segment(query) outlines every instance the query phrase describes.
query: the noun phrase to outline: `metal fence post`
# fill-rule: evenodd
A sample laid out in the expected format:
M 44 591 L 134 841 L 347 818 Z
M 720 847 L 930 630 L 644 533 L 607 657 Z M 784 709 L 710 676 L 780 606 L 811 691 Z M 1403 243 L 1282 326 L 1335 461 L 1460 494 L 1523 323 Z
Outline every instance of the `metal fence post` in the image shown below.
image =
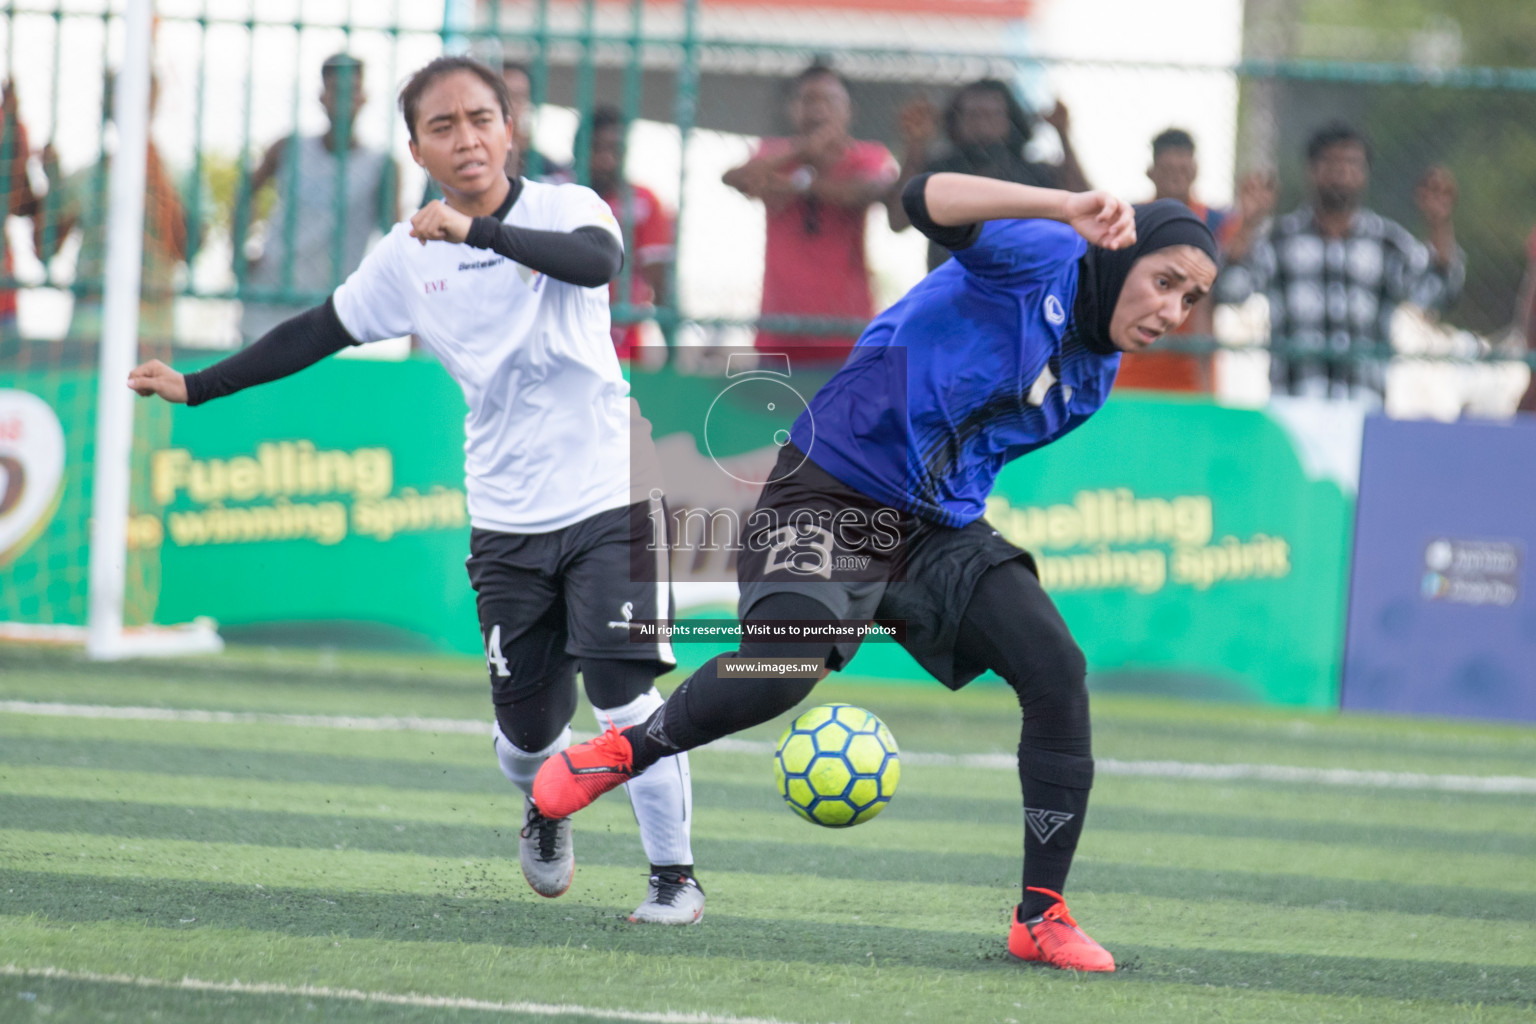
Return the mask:
M 678 205 L 674 227 L 675 244 L 680 243 L 685 215 L 688 171 L 688 146 L 697 112 L 699 71 L 698 60 L 698 24 L 699 0 L 685 0 L 681 58 L 678 71 L 674 109 L 674 120 L 679 132 L 680 155 Z M 671 273 L 668 278 L 668 293 L 665 304 L 674 321 L 681 321 L 682 315 L 679 305 L 678 273 Z

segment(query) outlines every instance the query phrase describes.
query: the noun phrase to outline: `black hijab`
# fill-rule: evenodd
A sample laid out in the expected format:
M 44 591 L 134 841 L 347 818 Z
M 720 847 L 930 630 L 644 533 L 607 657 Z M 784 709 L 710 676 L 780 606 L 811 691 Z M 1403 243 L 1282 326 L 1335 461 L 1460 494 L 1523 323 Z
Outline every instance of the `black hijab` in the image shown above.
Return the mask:
M 1080 271 L 1074 317 L 1078 336 L 1089 350 L 1104 356 L 1120 351 L 1110 341 L 1109 328 L 1116 304 L 1132 266 L 1141 257 L 1164 248 L 1180 245 L 1191 245 L 1205 252 L 1214 264 L 1218 264 L 1218 249 L 1209 227 L 1184 203 L 1169 198 L 1135 206 L 1136 243 L 1123 249 L 1110 250 L 1091 245 L 1079 262 Z

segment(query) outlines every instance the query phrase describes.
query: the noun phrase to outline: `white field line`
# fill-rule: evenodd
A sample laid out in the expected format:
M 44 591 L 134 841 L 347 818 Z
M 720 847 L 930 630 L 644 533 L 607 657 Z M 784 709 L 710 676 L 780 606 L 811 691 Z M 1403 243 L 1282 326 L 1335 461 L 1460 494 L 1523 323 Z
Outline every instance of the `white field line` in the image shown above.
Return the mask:
M 24 714 L 54 717 L 216 724 L 268 724 L 348 730 L 452 733 L 491 736 L 491 721 L 411 717 L 368 717 L 220 711 L 17 701 L 0 701 L 0 713 Z
M 1268 764 L 1214 764 L 1171 761 L 1136 761 L 1097 757 L 1095 770 L 1104 775 L 1212 781 L 1248 780 L 1353 787 L 1524 795 L 1536 795 L 1536 776 L 1483 776 L 1303 767 Z M 265 724 L 349 730 L 449 733 L 490 736 L 490 721 L 410 717 L 371 717 L 239 712 L 16 701 L 0 701 L 0 713 L 57 717 L 222 724 Z M 1015 771 L 1016 759 L 1010 754 L 952 754 L 904 751 L 901 758 L 910 765 L 938 765 Z M 775 745 L 766 741 L 725 738 L 708 745 L 711 750 L 769 756 Z M 577 739 L 591 739 L 591 734 L 573 733 Z
M 149 989 L 316 998 L 416 1007 L 475 1010 L 506 1014 L 583 1017 L 648 1024 L 786 1024 L 776 1019 L 677 1011 L 648 1012 L 605 1009 L 569 1004 L 545 1004 L 529 1002 L 502 1002 L 456 997 L 403 994 L 275 983 L 214 982 L 184 977 L 176 981 L 122 974 L 108 974 L 47 968 L 27 968 L 13 965 L 0 965 L 0 976 L 126 985 Z

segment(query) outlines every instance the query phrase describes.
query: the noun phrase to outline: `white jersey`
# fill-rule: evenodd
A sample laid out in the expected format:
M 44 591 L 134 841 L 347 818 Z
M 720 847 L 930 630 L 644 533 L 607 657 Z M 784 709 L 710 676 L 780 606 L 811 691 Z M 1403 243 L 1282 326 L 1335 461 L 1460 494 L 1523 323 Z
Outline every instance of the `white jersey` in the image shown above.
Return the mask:
M 546 533 L 631 502 L 629 385 L 623 378 L 611 338 L 607 286 L 587 288 L 551 279 L 489 250 L 437 241 L 422 245 L 405 222 L 396 225 L 334 294 L 334 308 L 344 328 L 361 343 L 414 333 L 462 387 L 469 409 L 465 422 L 466 486 L 471 525 L 483 529 L 515 533 Z M 606 203 L 591 189 L 573 184 L 551 185 L 523 179 L 520 193 L 503 222 L 521 228 L 567 232 L 586 226 L 602 226 L 622 242 L 621 231 Z

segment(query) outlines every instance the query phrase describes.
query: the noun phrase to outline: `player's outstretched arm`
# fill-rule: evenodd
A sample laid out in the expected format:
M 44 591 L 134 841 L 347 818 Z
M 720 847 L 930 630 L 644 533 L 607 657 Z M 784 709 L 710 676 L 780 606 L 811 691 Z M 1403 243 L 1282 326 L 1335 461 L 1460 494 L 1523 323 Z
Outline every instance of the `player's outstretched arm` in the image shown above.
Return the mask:
M 943 171 L 913 179 L 904 198 L 910 216 L 914 204 L 923 208 L 924 219 L 941 228 L 958 228 L 991 220 L 1008 219 L 1049 219 L 1069 224 L 1091 244 L 1115 250 L 1135 243 L 1134 212 L 1130 204 L 1106 191 L 1074 193 Z M 913 224 L 921 223 L 919 216 L 912 216 Z
M 168 402 L 183 404 L 188 400 L 185 376 L 156 358 L 143 364 L 131 371 L 128 380 L 129 387 L 142 397 L 157 395 Z
M 168 401 L 195 405 L 298 372 L 325 357 L 356 343 L 337 317 L 332 299 L 283 322 L 248 347 L 202 370 L 183 375 L 156 359 L 131 370 L 127 385 L 141 396 L 158 395 Z

